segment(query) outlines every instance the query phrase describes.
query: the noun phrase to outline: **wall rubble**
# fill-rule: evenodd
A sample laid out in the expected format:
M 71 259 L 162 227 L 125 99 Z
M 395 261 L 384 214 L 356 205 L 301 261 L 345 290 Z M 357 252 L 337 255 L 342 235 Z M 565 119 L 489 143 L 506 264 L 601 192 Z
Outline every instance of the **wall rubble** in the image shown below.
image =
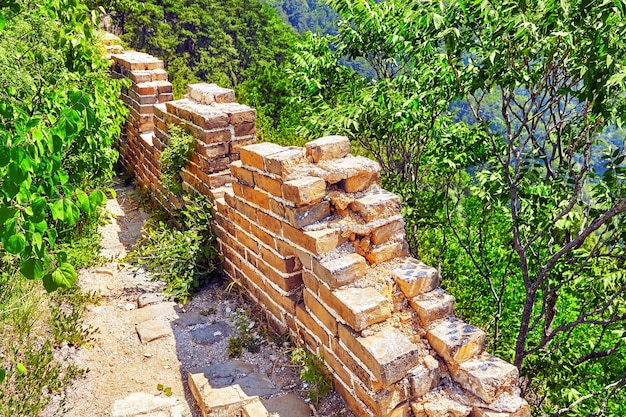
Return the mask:
M 159 157 L 169 140 L 168 129 L 175 125 L 184 126 L 197 140 L 196 152 L 182 175 L 185 190 L 210 196 L 215 202 L 215 231 L 219 238 L 226 275 L 241 284 L 266 313 L 269 321 L 280 331 L 290 333 L 293 338 L 323 358 L 333 373 L 334 386 L 357 416 L 396 417 L 474 416 L 479 417 L 530 417 L 529 405 L 519 396 L 517 367 L 484 352 L 485 332 L 454 317 L 454 298 L 439 287 L 439 272 L 408 255 L 399 197 L 379 187 L 379 165 L 365 157 L 351 156 L 348 138 L 337 136 L 324 137 L 300 147 L 284 147 L 270 143 L 255 143 L 255 110 L 235 102 L 234 92 L 208 84 L 191 84 L 184 99 L 173 101 L 162 62 L 148 55 L 131 52 L 112 53 L 114 75 L 130 78 L 133 84 L 122 96 L 131 110 L 125 136 L 119 144 L 122 163 L 134 173 L 139 183 L 153 193 L 154 197 L 170 210 L 180 204 L 159 183 Z

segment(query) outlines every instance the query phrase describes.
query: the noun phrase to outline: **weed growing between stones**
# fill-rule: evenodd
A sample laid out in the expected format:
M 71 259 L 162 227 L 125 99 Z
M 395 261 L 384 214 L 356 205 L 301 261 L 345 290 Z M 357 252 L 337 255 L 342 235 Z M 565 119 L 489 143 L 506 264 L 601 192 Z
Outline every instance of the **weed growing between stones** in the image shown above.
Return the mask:
M 176 126 L 169 127 L 170 141 L 166 148 L 163 151 L 160 158 L 161 180 L 164 186 L 175 195 L 180 195 L 182 191 L 182 179 L 180 173 L 183 168 L 188 164 L 191 155 L 194 149 L 195 139 L 188 133 L 180 127 Z
M 303 347 L 296 347 L 291 354 L 292 363 L 301 366 L 300 377 L 303 381 L 309 385 L 309 390 L 306 398 L 317 406 L 320 400 L 332 391 L 332 380 L 329 371 L 324 363 L 322 358 L 314 354 L 309 352 Z
M 261 334 L 254 330 L 255 322 L 250 320 L 246 314 L 242 309 L 237 309 L 234 320 L 237 334 L 229 339 L 227 351 L 230 358 L 241 356 L 244 348 L 251 353 L 258 353 L 264 341 L 263 337 L 266 332 L 263 328 Z

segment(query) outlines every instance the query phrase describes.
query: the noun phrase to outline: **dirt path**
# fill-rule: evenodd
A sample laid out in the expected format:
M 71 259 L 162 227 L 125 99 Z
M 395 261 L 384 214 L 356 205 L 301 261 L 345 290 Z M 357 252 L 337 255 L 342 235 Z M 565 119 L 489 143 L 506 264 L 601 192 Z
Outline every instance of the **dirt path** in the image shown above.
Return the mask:
M 296 417 L 313 415 L 326 416 L 352 416 L 336 393 L 321 401 L 316 410 L 303 402 L 308 388 L 298 377 L 298 369 L 290 363 L 286 345 L 278 346 L 265 338 L 259 353 L 252 354 L 246 351 L 237 362 L 228 357 L 228 338 L 236 333 L 235 324 L 241 320 L 240 311 L 243 301 L 230 294 L 219 283 L 206 288 L 184 306 L 165 300 L 160 292 L 161 284 L 152 282 L 146 273 L 137 273 L 120 261 L 140 235 L 142 225 L 148 217 L 131 198 L 132 187 L 117 187 L 117 198 L 107 201 L 107 208 L 111 215 L 111 223 L 102 228 L 103 255 L 111 261 L 104 266 L 80 272 L 78 281 L 82 291 L 97 291 L 102 297 L 98 305 L 89 306 L 83 322 L 97 331 L 92 341 L 86 346 L 71 352 L 70 359 L 80 367 L 90 371 L 67 392 L 67 417 L 101 416 L 128 417 L 200 417 L 208 404 L 198 404 L 188 386 L 188 372 L 203 378 L 217 375 L 220 381 L 241 379 L 242 375 L 254 382 L 250 392 L 261 395 L 267 410 L 276 412 L 272 416 Z M 248 317 L 252 332 L 260 326 Z M 214 387 L 217 380 L 210 380 Z

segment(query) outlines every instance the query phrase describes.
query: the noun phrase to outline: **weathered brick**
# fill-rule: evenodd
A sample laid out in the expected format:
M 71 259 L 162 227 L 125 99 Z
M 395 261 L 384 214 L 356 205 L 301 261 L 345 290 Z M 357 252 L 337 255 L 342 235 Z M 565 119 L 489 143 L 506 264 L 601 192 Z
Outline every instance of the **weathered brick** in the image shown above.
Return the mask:
M 411 405 L 414 415 L 418 417 L 443 416 L 450 417 L 466 417 L 471 413 L 472 408 L 457 401 L 442 395 L 438 397 L 422 404 L 416 403 L 411 403 Z
M 383 244 L 389 241 L 393 237 L 397 235 L 401 235 L 405 233 L 405 224 L 402 218 L 399 218 L 379 227 L 374 228 L 371 232 L 370 237 L 371 243 L 375 245 Z
M 312 256 L 309 252 L 286 240 L 281 239 L 277 239 L 276 241 L 278 252 L 286 256 L 295 256 L 299 259 L 301 264 L 303 268 L 312 269 Z M 288 226 L 287 224 L 282 226 Z
M 368 253 L 365 254 L 366 259 L 372 264 L 379 264 L 394 259 L 408 255 L 408 245 L 406 241 L 402 240 L 403 241 L 397 241 L 371 247 Z
M 409 399 L 409 387 L 406 378 L 378 392 L 373 392 L 365 388 L 358 382 L 354 384 L 354 390 L 359 399 L 372 411 L 374 415 L 382 417 L 387 417 L 391 415 L 399 416 L 403 413 L 397 414 L 399 410 L 393 413 L 396 408 L 402 403 Z
M 373 185 L 378 183 L 380 167 L 377 163 L 367 158 L 360 156 L 354 157 L 348 156 L 344 158 L 333 160 L 321 160 L 318 165 L 324 172 L 323 176 L 326 181 L 333 184 L 343 181 L 342 185 L 345 191 L 351 193 L 362 191 Z
M 313 260 L 313 272 L 324 282 L 334 289 L 352 282 L 361 277 L 365 274 L 367 266 L 364 258 L 357 254 L 350 254 L 339 258 L 323 262 Z
M 235 125 L 235 126 L 247 123 L 254 123 L 256 119 L 256 110 L 245 105 L 237 103 L 230 103 L 226 104 L 221 104 L 217 106 L 220 110 L 228 114 L 231 124 Z
M 254 122 L 250 122 L 246 123 L 242 123 L 237 125 L 234 125 L 234 136 L 239 137 L 253 135 L 256 133 L 256 127 Z
M 339 337 L 358 358 L 364 363 L 377 379 L 387 386 L 401 379 L 407 375 L 408 371 L 416 366 L 419 360 L 417 345 L 413 344 L 404 334 L 394 327 L 388 327 L 368 337 L 356 337 L 347 326 L 339 326 Z
M 302 295 L 298 292 L 291 293 L 287 293 L 277 288 L 268 281 L 265 290 L 268 296 L 282 308 L 286 313 L 291 315 L 295 315 L 295 308 L 297 304 L 301 301 Z
M 201 103 L 208 105 L 215 103 L 231 103 L 235 101 L 235 94 L 233 90 L 220 87 L 216 84 L 199 83 L 195 84 L 188 84 L 187 89 L 189 96 L 193 99 Z
M 251 231 L 254 236 L 260 241 L 271 248 L 276 250 L 276 245 L 275 238 L 270 234 L 265 231 L 256 225 L 257 224 L 251 223 Z
M 330 203 L 327 201 L 321 201 L 321 202 L 306 206 L 300 207 L 290 207 L 286 206 L 284 207 L 285 217 L 292 226 L 300 229 L 324 219 L 330 215 Z
M 417 313 L 424 327 L 428 327 L 433 322 L 454 314 L 455 301 L 454 297 L 449 294 L 439 287 L 434 290 L 429 292 L 419 294 L 409 300 L 410 304 Z
M 412 395 L 417 398 L 423 397 L 427 393 L 437 386 L 439 383 L 440 375 L 439 364 L 436 359 L 429 355 L 424 358 L 424 364 L 418 366 L 409 371 L 408 376 L 410 382 Z
M 270 265 L 277 270 L 284 273 L 290 273 L 298 271 L 302 268 L 299 259 L 295 256 L 283 256 L 266 247 L 262 247 L 260 252 L 263 259 Z
M 307 143 L 306 144 L 306 155 L 311 161 L 316 163 L 323 160 L 342 158 L 346 156 L 350 151 L 350 143 L 348 138 L 343 136 L 326 136 Z
M 305 288 L 303 292 L 304 299 L 304 303 L 309 311 L 313 315 L 323 324 L 330 334 L 337 337 L 338 333 L 337 322 L 333 314 L 330 313 L 318 300 L 315 295 Z
M 314 320 L 311 314 L 305 308 L 304 304 L 299 304 L 296 308 L 296 317 L 299 321 L 301 325 L 305 327 L 315 335 L 318 339 L 321 345 L 326 346 L 330 346 L 329 337 L 330 337 L 328 331 Z
M 191 104 L 188 103 L 178 108 L 178 115 L 186 120 L 190 120 L 199 127 L 206 130 L 212 130 L 224 128 L 228 127 L 228 116 L 224 113 L 210 107 L 196 104 Z M 188 109 L 189 116 L 185 117 L 184 114 L 181 114 L 181 109 Z
M 282 223 L 277 219 L 273 216 L 266 213 L 261 210 L 259 210 L 257 214 L 258 223 L 262 227 L 272 233 L 276 236 L 282 236 Z
M 519 373 L 517 368 L 511 364 L 485 352 L 479 357 L 470 359 L 456 366 L 450 367 L 450 371 L 453 377 L 461 386 L 474 394 L 487 403 L 492 403 L 502 393 L 510 390 L 512 386 L 516 384 L 518 379 Z
M 282 181 L 260 173 L 258 172 L 254 172 L 254 184 L 259 188 L 265 191 L 274 196 L 278 197 L 282 197 L 282 191 L 281 187 L 282 185 Z
M 393 278 L 398 286 L 407 298 L 411 298 L 418 294 L 431 291 L 439 286 L 439 275 L 437 270 L 413 258 L 407 258 L 402 260 L 401 264 L 396 268 L 390 271 Z
M 354 288 L 340 289 L 332 291 L 332 297 L 325 302 L 338 313 L 344 321 L 356 331 L 361 331 L 372 324 L 384 321 L 391 315 L 391 302 L 375 289 L 370 286 L 365 288 Z
M 150 82 L 142 82 L 144 83 L 139 83 L 132 86 L 133 91 L 137 93 L 139 95 L 148 95 L 155 96 L 157 93 L 157 87 L 154 83 Z
M 289 293 L 302 287 L 303 282 L 302 279 L 302 273 L 298 271 L 293 273 L 283 273 L 274 269 L 261 258 L 257 262 L 257 268 L 268 280 L 272 282 L 282 290 Z
M 499 400 L 498 402 L 501 403 L 506 404 L 506 410 L 495 411 L 486 408 L 482 408 L 474 405 L 471 416 L 474 417 L 530 417 L 531 415 L 530 407 L 526 401 L 518 397 L 509 396 L 505 402 Z
M 243 198 L 249 202 L 265 209 L 269 209 L 269 198 L 268 194 L 256 188 L 250 187 L 242 184 L 238 184 L 238 186 L 232 188 L 235 190 L 235 194 Z M 237 194 L 238 190 L 242 193 L 241 195 Z
M 263 143 L 258 143 L 241 147 L 240 152 L 241 161 L 245 165 L 256 168 L 260 170 L 265 170 L 264 157 L 284 150 L 285 148 L 276 144 L 268 142 L 261 142 Z
M 275 198 L 271 197 L 269 201 L 270 207 L 271 212 L 282 219 L 286 218 L 285 217 L 285 206 L 284 202 L 280 201 Z
M 230 144 L 230 154 L 239 154 L 242 147 L 253 144 L 257 142 L 256 138 L 253 134 L 252 136 L 240 137 L 236 137 L 231 139 Z
M 356 417 L 374 417 L 370 410 L 363 404 L 361 400 L 356 397 L 351 390 L 346 387 L 342 381 L 337 378 L 333 378 L 335 391 L 341 396 L 349 407 Z
M 196 142 L 195 151 L 206 158 L 212 159 L 222 157 L 228 154 L 229 147 L 227 143 L 221 143 L 208 145 L 201 142 Z
M 318 295 L 319 282 L 316 276 L 314 275 L 309 271 L 305 269 L 303 269 L 302 274 L 303 284 L 304 282 L 305 287 L 309 289 L 314 295 Z
M 361 215 L 366 222 L 371 222 L 376 220 L 389 218 L 400 214 L 400 198 L 396 195 L 383 189 L 376 189 L 378 190 L 368 192 L 363 196 L 356 199 L 352 202 L 351 207 L 354 211 Z
M 484 350 L 485 333 L 480 329 L 465 323 L 459 319 L 454 317 L 449 317 L 433 323 L 427 331 L 427 338 L 434 350 L 449 363 L 460 363 L 470 359 Z
M 352 388 L 352 376 L 347 370 L 344 364 L 342 364 L 332 351 L 329 344 L 328 346 L 323 346 L 321 350 L 321 354 L 326 364 L 332 372 L 333 375 L 341 380 L 345 384 L 350 388 Z
M 286 200 L 292 202 L 298 207 L 318 202 L 324 198 L 326 194 L 326 182 L 318 177 L 306 176 L 295 180 L 287 181 L 283 184 L 283 195 Z
M 235 161 L 230 164 L 230 170 L 233 176 L 234 177 L 241 182 L 249 186 L 254 186 L 254 177 L 253 172 L 248 169 L 243 167 L 241 161 Z
M 301 148 L 287 148 L 279 152 L 270 154 L 264 157 L 266 170 L 270 173 L 284 177 L 291 173 L 297 167 L 305 163 L 304 150 Z
M 236 237 L 237 241 L 250 250 L 254 254 L 258 255 L 260 251 L 258 242 L 246 233 L 239 229 L 237 229 Z

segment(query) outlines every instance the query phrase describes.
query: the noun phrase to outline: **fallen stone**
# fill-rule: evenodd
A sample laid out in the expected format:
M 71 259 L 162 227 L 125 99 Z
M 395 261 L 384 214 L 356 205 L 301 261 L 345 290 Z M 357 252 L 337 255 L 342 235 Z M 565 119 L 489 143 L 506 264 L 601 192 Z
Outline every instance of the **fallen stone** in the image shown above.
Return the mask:
M 261 402 L 265 408 L 270 414 L 273 417 L 311 417 L 311 411 L 308 405 L 298 396 L 292 393 L 288 393 L 288 394 L 266 400 L 262 398 Z
M 167 411 L 169 416 L 169 409 L 178 405 L 179 399 L 175 397 L 156 396 L 148 393 L 137 392 L 131 394 L 123 399 L 115 401 L 112 407 L 111 414 L 112 417 L 127 417 L 154 412 Z
M 151 319 L 153 320 L 148 320 L 135 325 L 136 330 L 140 339 L 143 344 L 146 344 L 155 340 L 172 335 L 172 330 L 171 326 L 169 322 L 162 319 Z
M 232 334 L 232 329 L 230 325 L 225 322 L 218 322 L 214 324 L 205 325 L 194 328 L 191 332 L 191 338 L 196 343 L 204 345 L 209 345 L 220 341 Z
M 196 311 L 190 311 L 192 312 L 179 313 L 179 318 L 173 322 L 178 325 L 187 327 L 196 325 L 201 324 L 205 324 L 210 320 L 207 316 L 200 313 Z
M 433 348 L 440 355 L 449 363 L 461 363 L 483 352 L 486 334 L 480 329 L 466 323 L 455 317 L 450 317 L 434 322 L 427 331 L 427 338 Z
M 406 258 L 399 266 L 391 271 L 391 274 L 396 283 L 408 299 L 418 294 L 431 291 L 439 286 L 439 275 L 437 270 L 413 258 Z
M 125 312 L 125 316 L 133 323 L 136 324 L 157 318 L 170 319 L 174 320 L 178 318 L 178 314 L 175 310 L 176 303 L 172 302 L 162 302 L 162 303 L 150 305 L 146 307 Z

